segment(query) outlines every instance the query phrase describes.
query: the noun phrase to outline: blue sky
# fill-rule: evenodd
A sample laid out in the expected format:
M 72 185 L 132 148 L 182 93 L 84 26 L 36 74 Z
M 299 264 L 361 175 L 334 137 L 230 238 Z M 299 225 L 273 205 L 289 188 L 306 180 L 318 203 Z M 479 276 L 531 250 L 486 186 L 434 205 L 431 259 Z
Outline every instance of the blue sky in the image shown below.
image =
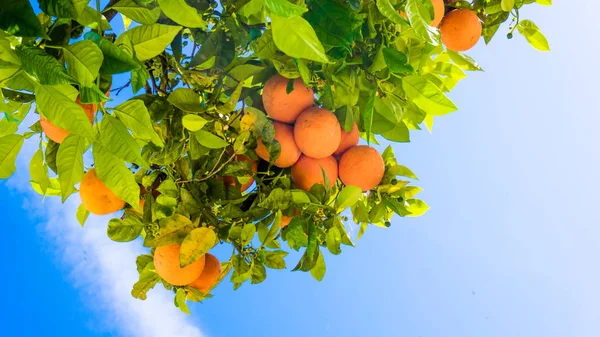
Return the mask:
M 394 145 L 398 160 L 418 174 L 423 197 L 433 208 L 422 218 L 395 218 L 390 229 L 370 227 L 355 248 L 345 248 L 342 256 L 326 256 L 327 276 L 319 284 L 306 273 L 269 271 L 267 281 L 258 285 L 246 285 L 234 292 L 226 282 L 216 289 L 214 299 L 191 307 L 193 314 L 190 318 L 173 309 L 171 294 L 157 287 L 144 303 L 128 296 L 135 273 L 134 257 L 141 249 L 137 243 L 113 244 L 105 235 L 106 218 L 94 217 L 82 230 L 74 221 L 75 197 L 63 207 L 54 199 L 41 204 L 38 197 L 26 191 L 27 162 L 21 157 L 18 175 L 7 182 L 0 182 L 0 198 L 4 216 L 0 248 L 4 263 L 0 286 L 4 291 L 0 316 L 10 336 L 184 336 L 235 337 L 305 336 L 524 337 L 591 337 L 600 334 L 600 275 L 597 260 L 600 255 L 600 221 L 595 209 L 600 201 L 599 149 L 600 140 L 596 82 L 600 75 L 597 58 L 600 51 L 595 33 L 599 1 L 581 0 L 576 2 L 556 1 L 554 7 L 528 6 L 522 15 L 535 21 L 550 40 L 552 53 L 542 53 L 531 49 L 520 35 L 509 41 L 500 36 L 487 48 L 481 43 L 470 53 L 486 71 L 470 74 L 451 95 L 461 110 L 436 121 L 433 134 L 414 132 L 411 144 Z

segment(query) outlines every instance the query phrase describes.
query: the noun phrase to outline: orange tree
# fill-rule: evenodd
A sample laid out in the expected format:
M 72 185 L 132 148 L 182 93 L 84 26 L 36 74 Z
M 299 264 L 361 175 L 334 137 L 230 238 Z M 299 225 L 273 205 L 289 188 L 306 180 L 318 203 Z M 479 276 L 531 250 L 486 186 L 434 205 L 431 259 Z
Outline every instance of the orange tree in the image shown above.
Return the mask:
M 113 0 L 103 9 L 99 1 L 77 0 L 3 0 L 0 9 L 0 110 L 5 114 L 0 123 L 0 179 L 6 179 L 16 171 L 15 160 L 25 141 L 40 145 L 30 162 L 31 187 L 43 196 L 59 196 L 64 201 L 78 191 L 82 201 L 76 215 L 82 226 L 90 213 L 107 214 L 125 209 L 108 222 L 107 233 L 112 240 L 121 242 L 137 240 L 150 250 L 136 260 L 141 279 L 133 286 L 132 295 L 145 300 L 147 291 L 159 283 L 174 292 L 176 305 L 187 312 L 186 300 L 200 301 L 210 296 L 210 290 L 228 276 L 235 290 L 246 282 L 263 283 L 268 269 L 286 269 L 286 247 L 303 253 L 293 270 L 306 271 L 319 281 L 325 274 L 324 251 L 340 255 L 342 245 L 355 245 L 347 230 L 356 225 L 359 238 L 369 225 L 389 227 L 392 216 L 421 216 L 429 207 L 416 196 L 421 189 L 411 183 L 416 174 L 398 163 L 390 146 L 381 154 L 365 145 L 357 146 L 359 135 L 369 144 L 410 141 L 410 131 L 431 128 L 435 119 L 458 109 L 446 95 L 468 71 L 481 70 L 474 60 L 460 52 L 470 48 L 482 37 L 489 43 L 503 22 L 510 21 L 507 34 L 520 33 L 537 49 L 548 50 L 548 42 L 533 22 L 519 18 L 523 6 L 534 2 L 550 6 L 551 0 L 486 0 L 464 1 L 395 0 Z M 230 260 L 220 262 L 208 252 L 218 243 L 231 245 Z M 110 24 L 117 15 L 124 21 L 125 31 L 113 31 Z M 20 125 L 27 115 L 40 114 L 26 132 Z M 133 94 L 115 105 L 108 96 Z

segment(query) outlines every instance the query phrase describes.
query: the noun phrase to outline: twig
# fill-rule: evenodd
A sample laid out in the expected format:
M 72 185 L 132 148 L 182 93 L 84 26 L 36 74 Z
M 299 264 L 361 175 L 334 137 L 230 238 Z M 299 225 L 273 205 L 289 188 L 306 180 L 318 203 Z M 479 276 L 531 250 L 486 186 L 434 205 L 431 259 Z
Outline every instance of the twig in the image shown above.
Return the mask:
M 115 92 L 116 90 L 116 95 L 117 97 L 124 88 L 125 90 L 125 88 L 130 86 L 131 82 L 131 80 L 129 80 L 126 84 L 122 86 L 111 90 L 111 92 Z
M 218 164 L 227 150 L 227 148 L 225 148 L 221 153 L 217 161 L 217 163 L 213 168 L 207 175 L 202 178 L 199 179 L 181 180 L 177 182 L 179 184 L 193 182 L 201 182 L 211 178 L 212 177 L 217 173 L 219 172 L 237 156 L 235 152 L 229 157 L 227 161 L 226 161 L 217 168 Z
M 166 93 L 167 86 L 169 82 L 168 74 L 169 66 L 166 58 L 163 53 L 160 55 L 161 65 L 161 70 L 162 74 L 159 88 L 162 92 Z

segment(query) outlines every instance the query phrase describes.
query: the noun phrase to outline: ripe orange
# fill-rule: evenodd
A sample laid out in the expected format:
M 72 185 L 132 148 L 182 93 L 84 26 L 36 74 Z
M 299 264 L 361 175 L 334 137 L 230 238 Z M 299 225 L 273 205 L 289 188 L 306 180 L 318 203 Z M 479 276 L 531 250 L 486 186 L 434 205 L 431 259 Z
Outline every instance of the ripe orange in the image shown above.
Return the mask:
M 360 136 L 360 132 L 359 131 L 356 123 L 354 123 L 351 131 L 347 132 L 341 127 L 341 140 L 339 145 L 337 149 L 334 153 L 335 156 L 338 156 L 344 153 L 348 149 L 358 144 Z
M 125 206 L 125 202 L 115 195 L 96 175 L 95 169 L 90 169 L 84 176 L 80 184 L 80 195 L 82 203 L 89 212 L 98 215 L 104 215 L 116 212 Z
M 431 0 L 432 2 L 433 7 L 434 11 L 434 17 L 432 21 L 430 22 L 430 26 L 437 27 L 438 27 L 444 16 L 445 11 L 445 7 L 444 0 Z M 404 17 L 407 18 L 407 14 L 405 12 L 401 11 L 400 10 L 400 14 Z
M 291 173 L 292 179 L 296 187 L 308 191 L 315 184 L 324 184 L 324 179 L 322 169 L 323 169 L 330 183 L 330 187 L 333 187 L 338 177 L 338 166 L 335 158 L 330 156 L 325 158 L 317 159 L 302 155 L 296 164 L 292 166 Z
M 294 214 L 290 216 L 282 215 L 282 220 L 280 226 L 282 228 L 286 227 L 292 220 L 296 215 L 300 214 L 299 210 L 297 209 L 295 209 L 293 213 Z
M 195 288 L 204 293 L 208 293 L 208 292 L 215 282 L 221 273 L 221 265 L 218 259 L 214 255 L 207 253 L 205 256 L 205 263 L 204 268 L 200 276 L 194 281 L 189 285 Z
M 247 161 L 251 162 L 251 168 L 253 173 L 256 174 L 257 172 L 257 162 L 243 155 L 237 155 L 236 157 L 236 161 Z M 225 182 L 223 183 L 233 186 L 237 185 L 236 184 L 236 177 L 230 176 L 226 176 L 222 178 L 218 177 L 217 178 L 217 179 L 221 179 Z M 246 183 L 241 185 L 240 190 L 242 192 L 246 191 L 254 182 L 254 181 L 253 177 Z M 246 175 L 249 176 L 251 175 Z
M 182 286 L 187 285 L 195 281 L 202 274 L 205 264 L 205 254 L 193 263 L 183 268 L 180 267 L 180 249 L 181 245 L 177 244 L 172 245 L 157 247 L 154 253 L 154 265 L 157 273 L 162 279 L 175 286 Z
M 341 140 L 341 128 L 336 116 L 328 110 L 317 107 L 311 107 L 302 112 L 297 119 L 294 128 L 294 136 L 296 143 L 304 155 L 317 159 L 329 157 L 337 150 Z
M 66 137 L 70 134 L 70 131 L 65 130 L 58 127 L 53 124 L 43 116 L 40 113 L 40 124 L 44 133 L 45 133 L 48 138 L 59 144 L 63 142 Z M 97 109 L 97 104 L 81 104 L 78 96 L 75 102 L 83 108 L 89 120 L 93 123 Z
M 284 123 L 274 122 L 275 134 L 274 139 L 278 141 L 281 146 L 281 151 L 279 157 L 275 160 L 274 165 L 281 168 L 286 168 L 291 166 L 297 162 L 301 154 L 301 152 L 295 142 L 294 137 L 293 127 Z M 258 139 L 257 144 L 256 152 L 258 156 L 266 161 L 270 161 L 270 155 L 265 145 L 263 144 L 261 139 Z
M 294 79 L 294 89 L 288 94 L 286 90 L 289 81 L 290 80 L 278 74 L 266 81 L 262 95 L 263 103 L 266 113 L 274 120 L 286 123 L 293 123 L 301 112 L 314 104 L 314 94 L 312 89 L 305 86 L 301 78 Z
M 477 15 L 472 11 L 465 9 L 457 9 L 448 13 L 442 22 L 440 27 L 441 39 L 443 43 L 449 50 L 458 51 L 465 51 L 471 49 L 478 41 L 482 33 L 482 25 Z
M 372 189 L 378 185 L 383 177 L 385 169 L 385 164 L 381 156 L 377 150 L 369 146 L 356 146 L 349 149 L 343 154 L 339 162 L 339 174 L 340 178 L 345 185 L 351 185 L 361 188 L 363 192 Z

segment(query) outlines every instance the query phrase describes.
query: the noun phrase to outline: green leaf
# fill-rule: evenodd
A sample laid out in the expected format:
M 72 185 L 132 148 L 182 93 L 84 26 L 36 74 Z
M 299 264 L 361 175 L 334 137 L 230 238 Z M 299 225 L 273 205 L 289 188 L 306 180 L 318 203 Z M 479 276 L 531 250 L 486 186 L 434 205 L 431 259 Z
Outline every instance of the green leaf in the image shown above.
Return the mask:
M 29 170 L 32 181 L 38 183 L 43 196 L 45 195 L 49 185 L 48 169 L 46 164 L 44 163 L 43 152 L 40 148 L 31 158 Z
M 34 191 L 43 196 L 60 196 L 60 188 L 58 180 L 58 178 L 50 178 L 49 181 L 49 185 L 45 192 L 45 195 L 41 188 L 38 182 L 30 181 L 32 187 Z
M 354 186 L 345 186 L 340 192 L 337 197 L 335 201 L 335 207 L 338 213 L 349 207 L 352 207 L 362 196 L 362 192 L 361 188 Z
M 168 101 L 175 106 L 180 109 L 187 112 L 195 113 L 199 112 L 203 112 L 205 109 L 201 103 L 202 99 L 199 94 L 190 88 L 176 88 L 168 97 Z
M 10 42 L 4 39 L 0 38 L 0 82 L 4 81 L 12 76 L 19 70 L 21 66 L 21 62 L 16 53 L 11 47 Z M 3 97 L 0 97 L 0 106 L 4 101 Z
M 133 70 L 139 68 L 140 64 L 130 55 L 105 38 L 103 38 L 94 32 L 88 32 L 84 35 L 84 39 L 92 41 L 99 46 L 104 56 L 104 60 L 100 70 L 101 73 L 106 74 L 117 74 Z
M 484 71 L 477 63 L 474 59 L 463 53 L 452 51 L 447 49 L 446 52 L 454 63 L 463 69 L 471 71 Z
M 536 4 L 537 3 L 541 5 L 547 6 L 551 6 L 552 4 L 552 0 L 536 0 Z
M 302 58 L 327 63 L 329 62 L 328 58 L 321 43 L 317 37 L 315 32 L 311 25 L 304 19 L 298 16 L 286 18 L 275 15 L 271 15 L 271 23 L 273 39 L 277 47 L 283 52 L 289 56 L 297 58 Z
M 164 145 L 163 141 L 155 131 L 147 108 L 142 100 L 132 99 L 121 104 L 114 109 L 115 114 L 126 127 L 131 130 L 133 136 L 139 139 L 152 141 L 156 146 L 163 147 Z
M 194 226 L 190 219 L 182 215 L 175 213 L 171 217 L 165 218 L 159 220 L 160 230 L 160 235 L 155 238 L 144 242 L 144 246 L 156 247 L 174 244 L 181 244 L 182 242 L 194 228 Z
M 74 184 L 80 182 L 84 175 L 83 166 L 83 155 L 89 145 L 85 138 L 74 134 L 69 134 L 60 146 L 57 155 L 57 166 L 62 198 L 63 203 L 75 190 Z
M 155 286 L 161 279 L 159 275 L 155 273 L 155 268 L 153 262 L 149 262 L 144 268 L 140 274 L 139 279 L 133 286 L 131 293 L 133 297 L 138 299 L 145 300 L 147 297 L 147 292 Z
M 403 77 L 402 84 L 408 98 L 411 101 L 424 111 L 434 116 L 440 116 L 457 110 L 456 105 L 451 100 L 447 98 L 437 86 L 431 82 L 419 76 L 411 76 Z
M 535 23 L 529 20 L 521 20 L 517 26 L 518 31 L 525 37 L 530 44 L 532 46 L 536 49 L 542 51 L 550 51 L 550 47 L 548 42 L 546 38 L 543 34 L 539 29 Z
M 175 301 L 176 305 L 182 312 L 187 314 L 191 314 L 187 304 L 187 291 L 183 288 L 178 288 L 176 292 Z
M 263 282 L 266 278 L 266 271 L 265 266 L 261 263 L 259 261 L 255 260 L 251 270 L 251 284 L 257 284 Z
M 371 139 L 370 135 L 372 134 L 373 116 L 374 112 L 374 105 L 377 89 L 375 88 L 370 92 L 368 100 L 366 104 L 363 116 L 363 123 L 367 136 L 368 142 L 369 144 Z
M 401 25 L 405 25 L 409 22 L 405 18 L 401 16 L 399 12 L 394 8 L 389 0 L 376 0 L 376 4 L 377 8 L 381 14 L 393 22 Z
M 60 86 L 38 85 L 36 89 L 36 100 L 37 108 L 43 116 L 49 120 L 53 124 L 58 127 L 89 139 L 93 139 L 94 135 L 90 121 L 81 106 L 76 103 L 64 94 L 65 87 Z
M 218 240 L 214 231 L 206 227 L 200 227 L 192 230 L 184 239 L 181 245 L 180 252 L 180 267 L 183 268 L 193 263 L 203 255 L 209 252 L 212 247 L 216 244 Z
M 144 167 L 149 167 L 149 164 L 142 158 L 139 145 L 138 145 L 122 122 L 110 115 L 105 114 L 102 120 L 99 124 L 99 139 L 107 151 L 113 155 L 128 162 L 137 164 Z
M 32 7 L 29 0 L 2 0 L 2 5 L 0 8 L 0 29 L 5 31 L 6 33 L 23 37 L 37 37 L 43 34 L 41 24 Z
M 363 21 L 356 12 L 341 2 L 325 0 L 314 0 L 310 2 L 311 10 L 304 16 L 314 29 L 320 41 L 324 44 L 329 46 L 350 48 L 354 38 L 354 31 L 361 26 Z
M 326 241 L 328 250 L 329 250 L 332 254 L 337 255 L 341 253 L 340 243 L 341 245 L 341 234 L 338 228 L 337 227 L 333 227 L 329 229 L 328 230 L 326 236 Z
M 394 49 L 390 48 L 383 48 L 382 51 L 385 62 L 392 73 L 413 73 L 414 71 L 413 67 L 408 63 L 408 57 L 403 53 Z
M 21 62 L 22 67 L 28 74 L 37 78 L 41 84 L 69 84 L 75 80 L 65 73 L 64 69 L 57 59 L 48 54 L 43 50 L 39 48 L 22 45 L 16 46 L 16 52 Z
M 241 232 L 241 236 L 242 244 L 245 245 L 251 242 L 251 241 L 256 233 L 256 227 L 254 224 L 250 223 L 244 225 Z
M 126 166 L 124 162 L 107 151 L 101 143 L 96 142 L 93 146 L 93 157 L 97 176 L 113 193 L 140 212 L 139 201 L 140 190 L 139 186 L 136 182 L 133 174 Z
M 138 5 L 132 0 L 122 0 L 111 7 L 118 11 L 118 12 L 135 21 L 142 24 L 149 25 L 155 23 L 159 19 L 161 12 L 160 8 L 158 7 L 151 9 L 146 8 Z
M 182 28 L 183 27 L 158 24 L 148 25 L 138 26 L 131 29 L 120 35 L 115 42 L 118 46 L 126 37 L 130 39 L 134 47 L 137 58 L 141 61 L 150 59 L 162 53 L 173 40 Z
M 54 173 L 57 173 L 58 171 L 56 163 L 56 159 L 58 151 L 60 145 L 52 140 L 48 140 L 48 142 L 46 148 L 45 159 L 48 166 Z
M 387 174 L 406 177 L 418 180 L 417 176 L 408 168 L 404 166 L 400 165 L 396 165 L 386 169 L 388 170 Z
M 429 207 L 426 203 L 419 199 L 410 199 L 406 201 L 407 204 L 406 209 L 410 212 L 409 217 L 417 217 L 423 215 L 429 208 Z
M 85 6 L 75 19 L 78 22 L 82 25 L 93 29 L 97 29 L 98 25 L 98 19 L 100 16 L 101 28 L 103 30 L 112 30 L 112 29 L 107 19 L 97 11 L 89 6 Z
M 190 6 L 183 0 L 158 0 L 161 9 L 165 15 L 174 21 L 178 24 L 185 27 L 192 28 L 202 28 L 207 29 L 208 24 L 197 11 L 196 9 Z
M 286 264 L 284 258 L 289 254 L 286 252 L 281 250 L 278 250 L 274 251 L 266 251 L 265 254 L 265 259 L 264 263 L 266 267 L 273 269 L 284 269 L 286 268 Z
M 305 271 L 309 271 L 314 267 L 317 262 L 319 251 L 317 241 L 317 231 L 315 223 L 311 219 L 308 222 L 308 232 L 307 230 L 308 242 L 305 252 L 300 261 L 292 271 L 296 271 L 298 270 Z
M 87 209 L 83 204 L 80 204 L 77 209 L 76 213 L 76 217 L 81 226 L 83 227 L 90 213 Z
M 307 8 L 292 3 L 287 0 L 264 0 L 265 6 L 269 12 L 273 14 L 284 18 L 288 18 L 296 16 L 300 16 L 307 11 Z
M 185 115 L 182 120 L 183 126 L 187 129 L 193 132 L 197 131 L 203 128 L 205 124 L 209 121 L 197 115 L 188 114 L 190 115 Z
M 501 6 L 502 10 L 506 12 L 510 12 L 513 8 L 515 4 L 515 0 L 501 0 Z
M 314 278 L 318 281 L 320 281 L 324 278 L 326 271 L 325 260 L 324 262 L 323 254 L 318 250 L 317 249 L 318 255 L 318 257 L 314 266 L 310 271 L 311 275 Z
M 200 144 L 205 147 L 212 149 L 217 149 L 225 147 L 229 145 L 226 141 L 212 133 L 207 131 L 199 130 L 195 132 L 194 131 L 194 135 Z
M 110 239 L 117 242 L 127 242 L 131 241 L 135 239 L 140 235 L 144 225 L 140 218 L 136 216 L 126 216 L 124 219 L 114 218 L 109 221 L 107 230 L 107 234 Z
M 417 34 L 419 36 L 426 42 L 430 44 L 435 46 L 439 44 L 440 36 L 439 31 L 437 28 L 430 26 L 430 22 L 431 18 L 423 16 L 423 12 L 427 11 L 419 0 L 407 0 L 405 7 L 405 10 L 411 25 Z
M 91 41 L 87 40 L 83 40 L 74 44 L 72 44 L 63 49 L 65 60 L 67 64 L 67 72 L 76 79 L 78 80 L 81 85 L 88 87 L 93 85 L 98 74 L 104 59 L 102 52 L 98 46 Z
M 77 14 L 76 10 L 71 0 L 38 0 L 39 5 L 41 10 L 45 13 L 51 16 L 55 16 L 61 18 L 74 18 Z

